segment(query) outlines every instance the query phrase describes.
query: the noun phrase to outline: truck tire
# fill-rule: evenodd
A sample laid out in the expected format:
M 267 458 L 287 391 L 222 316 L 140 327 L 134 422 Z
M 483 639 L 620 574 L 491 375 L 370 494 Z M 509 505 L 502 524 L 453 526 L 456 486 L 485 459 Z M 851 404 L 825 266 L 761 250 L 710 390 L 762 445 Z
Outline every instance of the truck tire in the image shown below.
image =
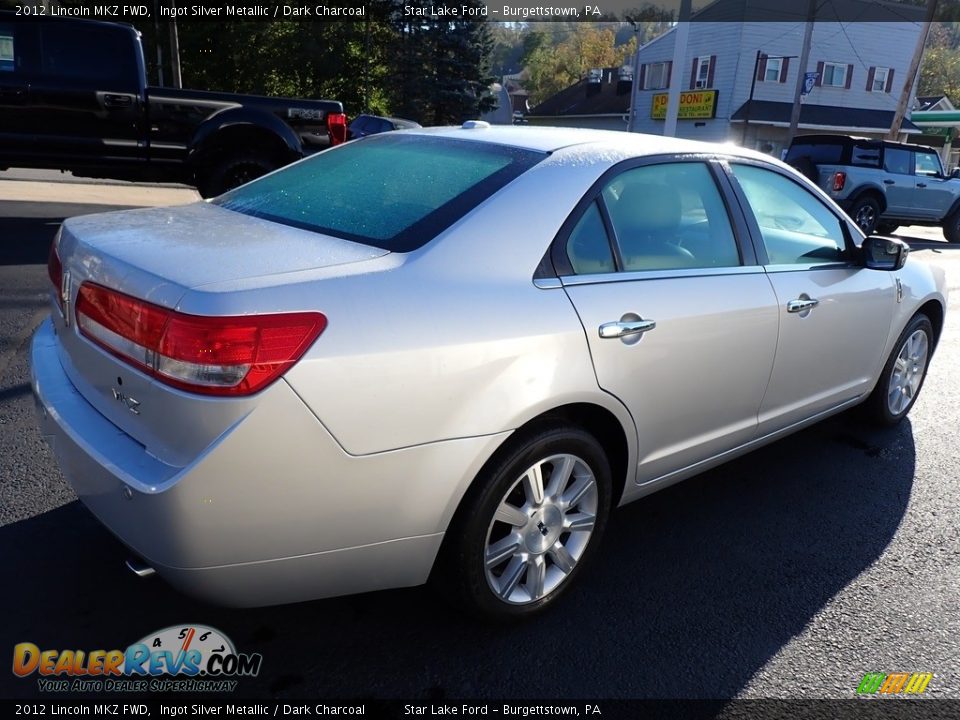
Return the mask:
M 960 211 L 956 211 L 945 219 L 943 225 L 943 233 L 945 238 L 951 243 L 960 243 Z
M 875 232 L 881 211 L 879 202 L 870 195 L 863 195 L 852 204 L 849 215 L 865 234 L 869 236 Z
M 216 196 L 274 170 L 279 166 L 274 159 L 265 154 L 252 151 L 242 150 L 221 155 L 212 165 L 199 175 L 198 189 L 204 198 Z
M 876 232 L 881 235 L 888 235 L 892 234 L 899 228 L 899 224 L 892 222 L 886 222 L 882 221 L 877 223 L 876 228 Z

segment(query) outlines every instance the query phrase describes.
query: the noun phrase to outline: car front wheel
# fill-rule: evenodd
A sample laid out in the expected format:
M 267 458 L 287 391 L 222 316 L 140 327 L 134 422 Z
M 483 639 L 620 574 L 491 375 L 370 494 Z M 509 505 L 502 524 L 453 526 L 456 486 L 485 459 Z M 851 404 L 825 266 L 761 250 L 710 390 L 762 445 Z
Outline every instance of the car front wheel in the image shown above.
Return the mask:
M 918 314 L 910 322 L 899 337 L 884 367 L 877 385 L 866 405 L 870 419 L 876 424 L 890 426 L 899 423 L 911 409 L 923 385 L 933 345 L 933 328 L 926 315 Z
M 864 196 L 857 200 L 853 205 L 850 212 L 851 216 L 863 232 L 868 236 L 874 233 L 880 213 L 880 207 L 878 201 L 869 196 Z
M 611 470 L 604 451 L 595 438 L 578 427 L 547 427 L 513 444 L 492 467 L 485 470 L 448 529 L 449 546 L 443 580 L 455 588 L 458 601 L 469 611 L 496 620 L 511 620 L 536 614 L 554 602 L 573 582 L 594 553 L 604 529 L 611 504 Z

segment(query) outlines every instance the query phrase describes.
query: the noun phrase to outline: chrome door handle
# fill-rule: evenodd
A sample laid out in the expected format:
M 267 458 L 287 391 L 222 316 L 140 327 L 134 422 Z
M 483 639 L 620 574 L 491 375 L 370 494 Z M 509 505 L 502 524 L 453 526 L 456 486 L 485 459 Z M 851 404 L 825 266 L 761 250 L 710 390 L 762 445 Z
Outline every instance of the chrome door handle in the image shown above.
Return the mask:
M 641 334 L 654 329 L 656 326 L 656 322 L 652 320 L 641 320 L 632 321 L 621 321 L 605 323 L 599 326 L 599 336 L 603 339 L 612 339 Z
M 790 313 L 799 313 L 813 308 L 819 305 L 819 300 L 815 299 L 795 299 L 787 302 L 787 311 Z

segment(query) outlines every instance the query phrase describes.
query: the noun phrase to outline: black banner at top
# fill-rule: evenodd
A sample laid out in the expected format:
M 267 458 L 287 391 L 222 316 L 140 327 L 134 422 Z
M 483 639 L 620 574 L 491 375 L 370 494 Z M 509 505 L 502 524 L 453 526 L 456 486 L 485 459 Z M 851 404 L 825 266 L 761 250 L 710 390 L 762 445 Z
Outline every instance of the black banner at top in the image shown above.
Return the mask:
M 0 0 L 0 9 L 11 9 L 19 18 L 66 17 L 132 22 L 137 20 L 220 21 L 362 21 L 391 17 L 437 19 L 454 21 L 531 22 L 556 21 L 574 22 L 644 20 L 675 20 L 679 18 L 681 0 L 501 0 L 127 0 L 117 3 L 93 0 Z M 768 0 L 693 0 L 690 21 L 732 23 L 755 22 L 798 23 L 809 19 L 810 4 L 802 1 Z M 899 22 L 920 23 L 925 19 L 926 5 L 922 0 L 816 0 L 814 22 Z M 960 20 L 960 0 L 939 0 L 935 20 Z

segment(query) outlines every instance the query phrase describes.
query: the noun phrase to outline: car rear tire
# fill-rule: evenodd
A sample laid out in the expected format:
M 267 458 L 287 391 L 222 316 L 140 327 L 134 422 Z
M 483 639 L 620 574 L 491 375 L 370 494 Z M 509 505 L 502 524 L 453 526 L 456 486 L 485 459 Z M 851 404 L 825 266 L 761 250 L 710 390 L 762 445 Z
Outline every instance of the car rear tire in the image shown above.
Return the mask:
M 448 543 L 442 557 L 443 566 L 438 578 L 459 605 L 472 613 L 495 621 L 522 619 L 544 611 L 566 591 L 595 553 L 611 510 L 611 468 L 601 445 L 593 436 L 576 426 L 546 426 L 514 441 L 481 473 L 447 530 Z
M 921 313 L 914 316 L 898 338 L 880 376 L 878 383 L 864 407 L 869 420 L 880 426 L 894 426 L 908 414 L 921 390 L 925 378 L 934 341 L 932 324 L 927 316 Z
M 881 235 L 888 235 L 892 234 L 899 228 L 899 224 L 895 223 L 887 222 L 878 222 L 876 226 L 876 232 Z
M 881 212 L 879 203 L 873 196 L 865 195 L 856 200 L 852 206 L 849 214 L 864 233 L 869 236 L 875 232 L 877 226 L 877 222 Z
M 214 162 L 206 172 L 202 173 L 198 185 L 198 189 L 203 197 L 207 198 L 219 195 L 276 169 L 278 165 L 273 158 L 265 154 L 252 151 L 240 151 L 223 155 Z
M 960 243 L 960 212 L 956 212 L 948 217 L 944 220 L 943 231 L 945 239 L 952 243 Z

